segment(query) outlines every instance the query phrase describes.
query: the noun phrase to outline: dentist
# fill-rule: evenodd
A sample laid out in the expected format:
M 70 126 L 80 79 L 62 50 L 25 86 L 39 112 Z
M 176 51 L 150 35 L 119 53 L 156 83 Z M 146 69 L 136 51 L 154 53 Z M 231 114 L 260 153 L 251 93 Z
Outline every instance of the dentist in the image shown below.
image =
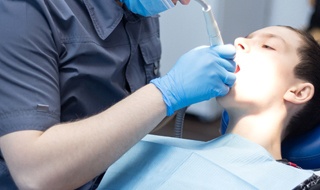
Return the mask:
M 194 103 L 227 94 L 235 79 L 234 47 L 230 45 L 211 47 L 204 46 L 193 49 L 182 56 L 168 74 L 159 78 L 159 63 L 161 51 L 159 37 L 159 26 L 158 17 L 154 15 L 173 6 L 177 1 L 151 0 L 125 0 L 121 1 L 105 0 L 60 1 L 52 0 L 26 0 L 22 1 L 0 1 L 0 53 L 0 150 L 0 189 L 96 189 L 105 170 L 122 155 L 153 129 L 167 116 L 171 115 L 179 109 Z M 189 0 L 181 1 L 182 4 L 188 4 Z

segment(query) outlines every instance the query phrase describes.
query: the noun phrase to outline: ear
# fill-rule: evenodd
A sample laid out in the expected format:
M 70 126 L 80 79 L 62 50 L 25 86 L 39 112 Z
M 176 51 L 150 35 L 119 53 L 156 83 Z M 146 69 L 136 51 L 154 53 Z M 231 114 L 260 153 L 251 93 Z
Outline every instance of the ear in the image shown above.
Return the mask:
M 297 85 L 293 86 L 285 93 L 284 98 L 286 100 L 295 104 L 300 104 L 305 103 L 311 99 L 313 97 L 314 93 L 314 86 L 310 83 L 302 82 L 304 83 L 298 83 Z

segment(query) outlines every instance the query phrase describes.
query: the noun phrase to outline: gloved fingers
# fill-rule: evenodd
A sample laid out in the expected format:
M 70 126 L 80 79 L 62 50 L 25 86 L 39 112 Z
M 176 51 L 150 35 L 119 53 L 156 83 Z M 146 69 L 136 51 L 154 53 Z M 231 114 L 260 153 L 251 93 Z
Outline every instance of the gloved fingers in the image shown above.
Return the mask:
M 220 89 L 220 91 L 217 96 L 224 96 L 229 92 L 230 88 L 231 87 L 226 86 L 222 86 Z
M 214 61 L 216 62 L 212 64 L 218 64 L 222 67 L 226 69 L 228 71 L 234 73 L 236 69 L 236 65 L 235 61 L 231 60 L 222 59 L 218 59 Z
M 236 51 L 235 47 L 234 46 L 230 44 L 228 44 L 224 45 L 212 46 L 210 48 L 222 58 L 229 59 L 234 59 Z
M 228 72 L 224 67 L 220 66 L 216 67 L 216 68 L 214 72 L 219 74 L 219 79 L 222 81 L 215 81 L 212 83 L 216 82 L 215 83 L 219 84 L 219 82 L 221 82 L 226 85 L 230 87 L 232 87 L 236 80 L 236 75 L 232 72 Z M 215 74 L 211 74 L 214 76 L 215 76 Z
M 231 87 L 233 86 L 236 80 L 236 75 L 233 73 L 228 72 L 225 77 L 224 83 L 228 86 Z
M 221 85 L 221 86 L 218 87 L 220 88 L 213 88 L 211 92 L 209 93 L 211 93 L 211 97 L 210 98 L 214 97 L 225 96 L 229 91 L 230 89 L 231 88 L 225 85 Z

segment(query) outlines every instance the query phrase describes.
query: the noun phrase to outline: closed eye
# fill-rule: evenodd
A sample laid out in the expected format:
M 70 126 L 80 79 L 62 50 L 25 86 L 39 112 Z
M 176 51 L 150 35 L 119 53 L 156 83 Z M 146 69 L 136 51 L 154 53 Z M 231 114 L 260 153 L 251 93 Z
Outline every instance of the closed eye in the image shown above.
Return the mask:
M 270 49 L 271 50 L 275 50 L 273 47 L 269 46 L 264 44 L 263 46 L 262 44 L 262 48 Z

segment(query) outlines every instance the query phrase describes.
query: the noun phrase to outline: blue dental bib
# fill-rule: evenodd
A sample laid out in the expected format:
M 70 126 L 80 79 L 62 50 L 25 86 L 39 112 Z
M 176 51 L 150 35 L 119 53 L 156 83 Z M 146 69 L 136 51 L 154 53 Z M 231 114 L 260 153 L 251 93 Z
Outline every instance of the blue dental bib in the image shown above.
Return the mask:
M 176 190 L 212 189 L 260 189 L 292 189 L 313 175 L 313 171 L 299 169 L 277 162 L 264 148 L 237 135 L 231 134 L 227 134 L 208 142 L 204 142 L 151 135 L 147 135 L 145 138 L 132 148 L 108 169 L 105 174 L 98 189 L 112 189 L 121 190 L 142 189 L 165 190 L 172 189 Z

